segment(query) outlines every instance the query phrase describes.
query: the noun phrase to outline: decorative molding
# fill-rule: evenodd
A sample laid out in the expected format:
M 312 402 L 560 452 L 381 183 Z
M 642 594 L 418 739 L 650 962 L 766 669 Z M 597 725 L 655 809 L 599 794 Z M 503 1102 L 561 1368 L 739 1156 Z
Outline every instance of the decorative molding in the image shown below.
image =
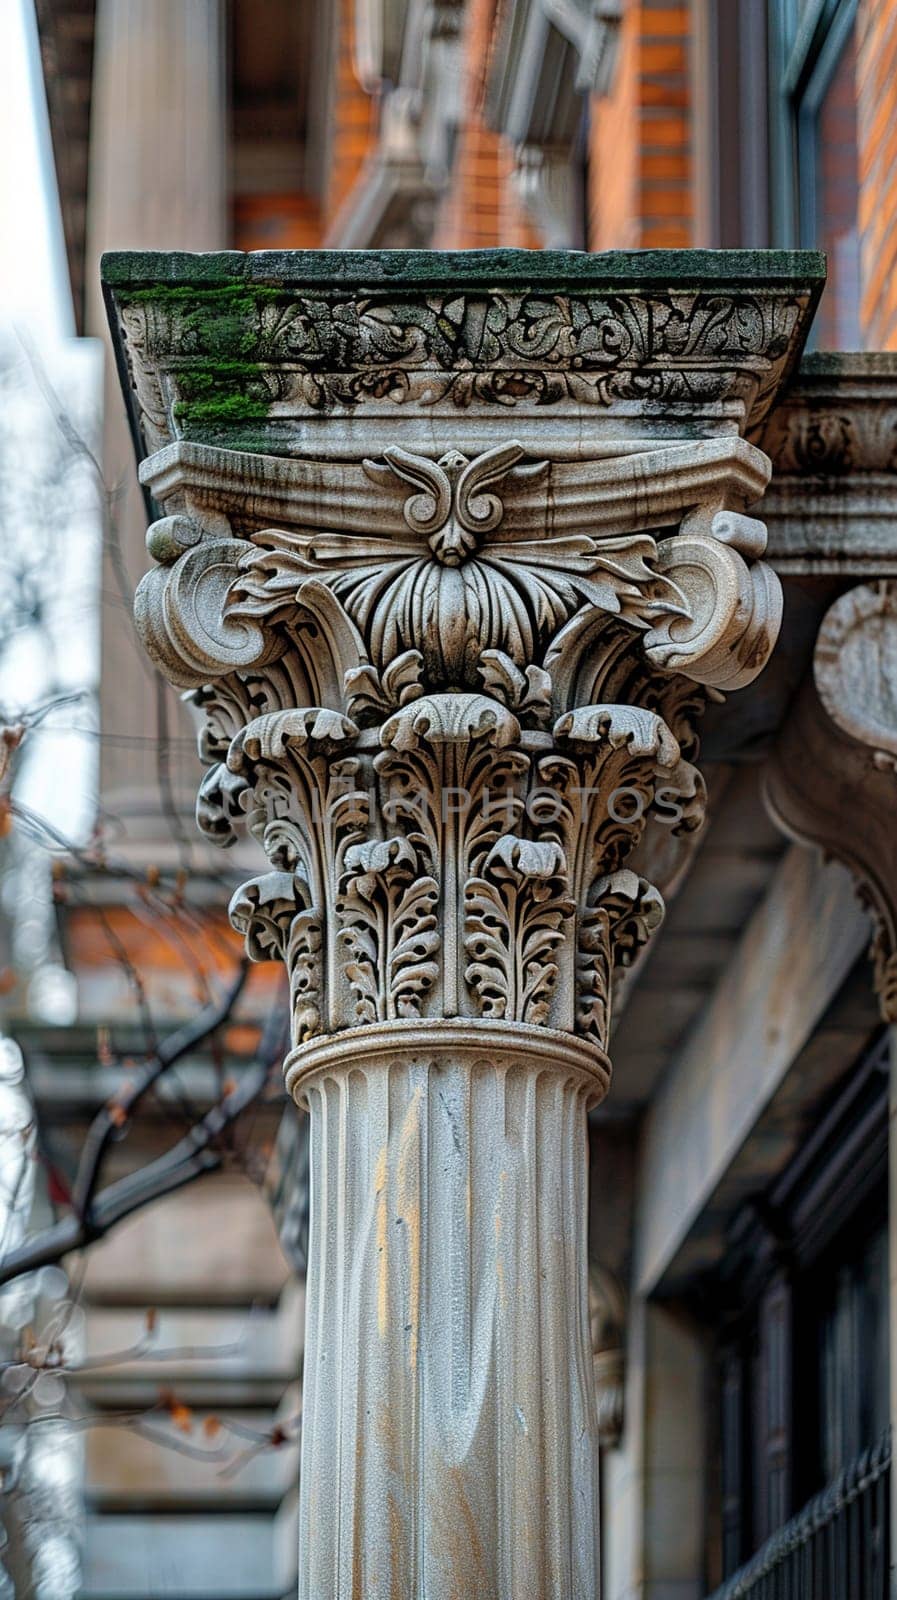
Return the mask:
M 580 445 L 582 408 L 594 414 L 589 433 L 620 439 L 627 433 L 698 437 L 759 427 L 796 359 L 821 287 L 820 257 L 767 253 L 762 262 L 763 279 L 744 276 L 751 254 L 652 252 L 583 257 L 557 252 L 501 252 L 490 277 L 491 256 L 400 251 L 365 260 L 365 252 L 265 252 L 257 256 L 166 257 L 167 283 L 152 283 L 153 256 L 107 257 L 106 297 L 134 417 L 146 449 L 154 451 L 178 437 L 271 453 L 295 454 L 297 429 L 334 416 L 359 425 L 332 445 L 348 459 L 374 453 L 357 431 L 383 439 L 383 417 L 388 415 L 405 436 L 390 440 L 418 451 L 487 448 L 490 411 L 503 430 L 513 409 L 517 435 L 535 457 L 549 416 L 571 451 Z M 470 419 L 471 440 L 457 438 L 458 413 Z M 440 444 L 440 422 L 451 420 L 457 436 Z
M 773 461 L 773 478 L 758 512 L 768 524 L 770 560 L 780 574 L 809 575 L 829 574 L 870 578 L 897 573 L 897 357 L 889 354 L 814 354 L 805 358 L 797 375 L 768 418 L 756 440 Z
M 239 396 L 245 413 L 264 417 L 273 405 L 296 412 L 327 413 L 337 406 L 351 409 L 374 400 L 404 406 L 467 408 L 473 403 L 512 409 L 528 404 L 548 407 L 570 402 L 608 408 L 615 401 L 635 401 L 645 413 L 674 401 L 761 403 L 781 381 L 782 365 L 805 313 L 807 299 L 798 293 L 776 297 L 721 292 L 587 295 L 559 294 L 546 301 L 535 294 L 447 292 L 428 296 L 412 308 L 381 290 L 362 295 L 320 291 L 275 298 L 247 296 L 247 331 L 256 357 L 246 370 L 221 374 L 219 349 L 234 319 L 229 301 L 214 302 L 192 323 L 184 302 L 121 301 L 121 320 L 127 343 L 149 363 L 170 358 L 171 403 L 145 367 L 137 393 L 147 422 L 164 444 L 168 409 L 186 437 L 218 421 L 225 426 Z
M 625 1421 L 625 1345 L 628 1298 L 623 1282 L 617 1274 L 605 1266 L 592 1262 L 589 1271 L 589 1313 L 591 1345 L 595 1380 L 596 1413 L 598 1434 L 602 1449 L 616 1449 L 622 1441 Z
M 767 800 L 776 819 L 791 836 L 817 847 L 852 870 L 860 899 L 874 916 L 876 931 L 872 947 L 876 987 L 883 1019 L 897 1023 L 897 829 L 893 826 L 897 801 L 897 581 L 883 578 L 876 583 L 859 585 L 841 595 L 827 611 L 817 637 L 812 672 L 780 737 L 767 782 Z

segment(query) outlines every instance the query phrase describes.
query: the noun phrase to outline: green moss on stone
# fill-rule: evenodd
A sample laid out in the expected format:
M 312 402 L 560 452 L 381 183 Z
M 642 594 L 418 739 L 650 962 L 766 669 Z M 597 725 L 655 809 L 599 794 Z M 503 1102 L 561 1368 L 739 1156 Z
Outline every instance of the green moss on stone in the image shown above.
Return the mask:
M 146 304 L 172 314 L 176 329 L 176 347 L 186 356 L 196 353 L 203 358 L 231 361 L 250 356 L 259 346 L 259 313 L 262 306 L 282 298 L 278 290 L 261 286 L 248 287 L 241 283 L 207 287 L 179 283 L 127 290 L 121 296 L 121 305 Z
M 267 415 L 268 406 L 249 395 L 228 393 L 197 401 L 176 401 L 173 408 L 173 417 L 186 432 L 191 432 L 201 425 L 239 421 L 262 421 Z
M 186 436 L 237 423 L 263 422 L 271 400 L 263 364 L 250 358 L 258 352 L 260 341 L 259 313 L 262 306 L 280 298 L 277 289 L 236 284 L 201 287 L 181 283 L 126 290 L 121 304 L 146 304 L 171 317 L 169 332 L 175 357 L 174 372 L 178 397 L 172 408 L 173 419 Z
M 173 407 L 173 418 L 186 433 L 213 423 L 224 424 L 240 421 L 263 421 L 267 415 L 270 399 L 263 368 L 256 362 L 226 360 L 204 361 L 198 365 L 179 368 L 177 375 L 178 398 Z
M 672 289 L 728 284 L 746 290 L 753 279 L 760 288 L 771 284 L 821 288 L 825 275 L 825 257 L 820 252 L 768 250 L 655 250 L 594 253 L 550 250 L 495 249 L 452 252 L 405 250 L 338 251 L 276 250 L 247 253 L 115 252 L 105 254 L 100 265 L 103 282 L 119 297 L 141 285 L 150 286 L 149 297 L 181 286 L 194 293 L 212 286 L 253 293 L 274 285 L 274 292 L 306 287 L 355 286 L 373 289 L 400 283 L 411 290 L 429 287 L 521 286 L 552 292 L 574 287 L 599 290 L 657 287 Z

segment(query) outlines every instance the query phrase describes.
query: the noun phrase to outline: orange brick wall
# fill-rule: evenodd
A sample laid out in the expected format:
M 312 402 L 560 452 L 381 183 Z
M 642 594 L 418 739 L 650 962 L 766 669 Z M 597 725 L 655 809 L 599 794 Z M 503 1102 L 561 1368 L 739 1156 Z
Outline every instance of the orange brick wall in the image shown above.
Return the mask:
M 861 263 L 861 321 L 867 349 L 897 350 L 897 4 L 892 0 L 861 0 L 857 25 L 857 77 L 860 198 L 858 215 Z
M 377 132 L 378 106 L 362 87 L 356 75 L 354 58 L 355 0 L 339 0 L 339 24 L 335 69 L 336 73 L 329 167 L 324 205 L 324 227 L 330 224 L 349 195 L 375 142 Z
M 452 183 L 440 209 L 433 243 L 435 248 L 450 249 L 483 248 L 501 246 L 536 247 L 540 244 L 512 187 L 513 154 L 507 140 L 486 127 L 483 109 L 484 89 L 496 19 L 496 0 L 469 0 L 469 11 L 464 40 L 464 116 L 459 131 Z
M 689 4 L 670 5 L 667 0 L 626 0 L 621 34 L 620 57 L 611 97 L 593 102 L 590 138 L 587 236 L 589 248 L 689 246 L 693 234 L 689 54 Z M 450 192 L 443 206 L 434 244 L 444 249 L 508 245 L 537 246 L 541 243 L 509 183 L 514 159 L 506 141 L 486 128 L 482 112 L 483 88 L 496 22 L 496 0 L 471 0 L 465 42 L 467 108 L 459 138 L 455 171 Z
M 689 46 L 690 21 L 688 4 L 672 5 L 661 0 L 626 0 L 621 31 L 620 55 L 611 96 L 593 103 L 589 145 L 588 241 L 590 249 L 670 247 L 687 247 L 692 243 L 694 210 L 692 188 Z
M 322 244 L 326 231 L 349 198 L 376 141 L 378 122 L 378 104 L 363 88 L 356 76 L 354 58 L 355 0 L 335 0 L 338 5 L 329 161 L 322 199 L 300 192 L 238 196 L 234 204 L 234 235 L 236 247 L 246 250 L 278 248 L 316 248 Z

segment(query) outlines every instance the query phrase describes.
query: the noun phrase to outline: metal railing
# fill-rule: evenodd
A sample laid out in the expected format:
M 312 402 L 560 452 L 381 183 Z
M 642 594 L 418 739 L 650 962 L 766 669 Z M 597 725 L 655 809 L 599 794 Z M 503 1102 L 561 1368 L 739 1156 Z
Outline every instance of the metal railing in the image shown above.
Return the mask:
M 718 1588 L 709 1600 L 888 1600 L 890 1544 L 889 1531 L 889 1488 L 892 1448 L 889 1430 L 874 1447 L 867 1450 L 766 1542 L 750 1561 Z

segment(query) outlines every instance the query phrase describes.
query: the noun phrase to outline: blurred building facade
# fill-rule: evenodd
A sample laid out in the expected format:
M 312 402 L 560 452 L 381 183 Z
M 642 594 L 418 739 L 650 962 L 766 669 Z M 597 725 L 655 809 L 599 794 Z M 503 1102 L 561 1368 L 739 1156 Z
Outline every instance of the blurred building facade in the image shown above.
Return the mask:
M 793 713 L 825 613 L 847 586 L 897 570 L 885 525 L 897 464 L 897 366 L 875 354 L 897 349 L 897 3 L 893 0 L 178 0 L 35 0 L 76 316 L 83 332 L 105 336 L 97 263 L 102 249 L 485 248 L 655 249 L 818 245 L 828 251 L 829 277 L 795 403 L 808 422 L 800 441 L 775 417 L 762 441 L 777 468 L 768 508 L 787 600 L 782 639 L 767 673 L 722 715 L 708 714 L 704 747 L 713 811 L 699 848 L 683 860 L 657 947 L 628 983 L 614 1042 L 615 1090 L 591 1127 L 593 1161 L 604 1177 L 593 1211 L 593 1322 L 603 1450 L 602 1513 L 605 1600 L 703 1600 L 777 1537 L 799 1549 L 801 1512 L 862 1556 L 857 1600 L 879 1600 L 889 1565 L 888 1061 L 867 949 L 871 930 L 849 871 L 788 840 L 764 801 L 795 728 Z M 162 1306 L 175 1348 L 229 1346 L 252 1304 L 264 1328 L 222 1362 L 185 1355 L 176 1382 L 195 1408 L 275 1417 L 301 1367 L 300 1291 L 257 1194 L 226 1177 L 185 1193 L 98 1249 L 87 1279 L 88 1326 L 96 1349 L 126 1345 L 128 1318 Z M 295 1457 L 264 1458 L 235 1482 L 108 1428 L 87 1449 L 84 1596 L 272 1599 L 292 1592 Z M 107 384 L 105 468 L 116 523 L 103 568 L 100 817 L 107 836 L 137 869 L 180 862 L 205 889 L 200 961 L 216 967 L 227 885 L 193 838 L 192 807 L 200 772 L 186 711 L 145 669 L 127 615 L 127 598 L 146 566 L 144 510 L 111 361 Z M 71 1145 L 108 1086 L 93 1061 L 96 1027 L 128 1029 L 133 1000 L 101 934 L 108 920 L 146 980 L 159 1022 L 174 1023 L 194 1005 L 193 970 L 98 879 L 63 918 L 82 1009 L 75 1029 L 30 1032 L 44 1115 Z M 92 1396 L 112 1412 L 172 1381 L 143 1362 Z M 807 555 L 788 522 L 811 489 L 823 533 Z M 858 352 L 833 364 L 822 351 Z

